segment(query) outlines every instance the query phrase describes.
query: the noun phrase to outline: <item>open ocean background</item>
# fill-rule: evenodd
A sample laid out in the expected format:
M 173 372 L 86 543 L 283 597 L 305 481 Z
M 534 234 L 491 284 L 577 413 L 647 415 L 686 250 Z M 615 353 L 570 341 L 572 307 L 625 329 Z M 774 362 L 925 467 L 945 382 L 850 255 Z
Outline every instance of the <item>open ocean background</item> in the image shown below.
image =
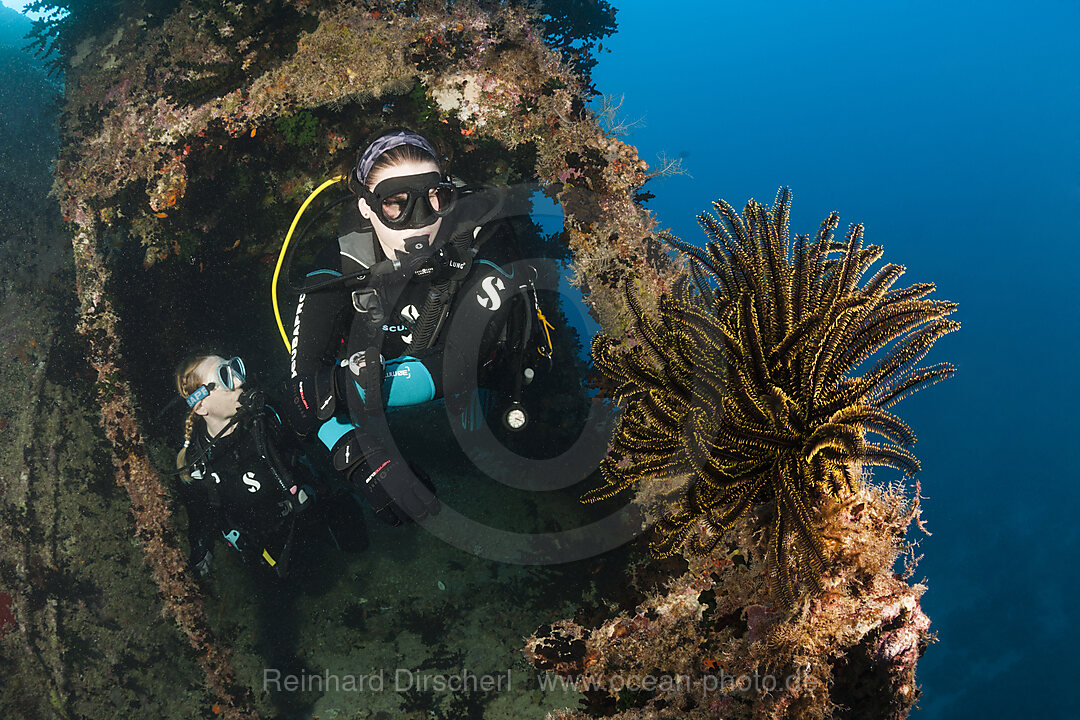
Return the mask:
M 1069 607 L 1079 592 L 1074 570 L 1080 545 L 1076 430 L 1077 364 L 1080 353 L 1076 293 L 1080 246 L 1080 4 L 1073 0 L 851 2 L 694 0 L 672 5 L 620 0 L 617 35 L 606 40 L 593 78 L 599 91 L 622 102 L 621 117 L 641 121 L 626 137 L 653 166 L 659 154 L 680 159 L 687 174 L 653 181 L 646 187 L 661 224 L 688 241 L 704 241 L 694 217 L 720 196 L 740 208 L 749 197 L 770 202 L 781 184 L 794 189 L 792 230 L 812 233 L 830 210 L 840 211 L 842 223 L 865 222 L 868 242 L 885 246 L 884 261 L 907 265 L 906 282 L 934 281 L 940 298 L 958 301 L 962 330 L 941 340 L 926 362 L 950 361 L 958 367 L 957 377 L 906 400 L 898 411 L 918 434 L 925 519 L 934 536 L 921 538 L 919 573 L 930 586 L 922 602 L 939 636 L 918 667 L 923 692 L 918 720 L 995 717 L 1075 718 L 1075 654 L 1080 635 Z
M 1079 589 L 1075 570 L 1080 552 L 1077 396 L 1080 346 L 1077 299 L 1080 245 L 1080 4 L 1073 0 L 832 2 L 695 0 L 672 4 L 620 0 L 617 34 L 606 42 L 593 78 L 600 92 L 625 99 L 621 114 L 644 122 L 627 137 L 654 166 L 657 154 L 681 159 L 688 175 L 657 181 L 646 188 L 658 196 L 647 204 L 680 238 L 705 242 L 694 218 L 720 196 L 740 209 L 749 197 L 770 202 L 781 184 L 793 188 L 792 232 L 812 233 L 831 209 L 841 212 L 841 230 L 852 221 L 866 224 L 866 242 L 884 246 L 883 260 L 908 266 L 904 282 L 935 281 L 938 297 L 959 302 L 960 331 L 941 340 L 924 363 L 950 361 L 958 367 L 956 377 L 903 401 L 896 409 L 917 434 L 925 519 L 933 536 L 920 540 L 921 561 L 915 580 L 925 576 L 930 587 L 922 602 L 939 638 L 920 662 L 918 675 L 924 694 L 914 718 L 1077 718 L 1075 673 L 1080 640 L 1073 608 Z

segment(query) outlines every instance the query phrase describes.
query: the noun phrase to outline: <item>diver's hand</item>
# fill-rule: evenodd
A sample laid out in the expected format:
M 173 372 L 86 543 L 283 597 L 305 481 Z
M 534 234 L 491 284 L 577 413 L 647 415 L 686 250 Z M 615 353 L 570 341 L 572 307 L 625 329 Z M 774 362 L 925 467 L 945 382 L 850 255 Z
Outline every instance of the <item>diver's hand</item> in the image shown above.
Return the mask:
M 335 376 L 337 372 L 337 366 L 323 367 L 312 375 L 299 376 L 286 381 L 285 395 L 289 400 L 283 404 L 285 414 L 291 426 L 296 433 L 302 436 L 311 435 L 321 422 L 333 416 L 336 410 L 336 387 Z
M 381 448 L 375 448 L 367 453 L 365 460 L 351 472 L 350 481 L 364 496 L 379 519 L 395 527 L 413 520 L 421 520 L 439 513 L 441 506 L 430 480 L 426 473 L 416 466 L 395 461 Z

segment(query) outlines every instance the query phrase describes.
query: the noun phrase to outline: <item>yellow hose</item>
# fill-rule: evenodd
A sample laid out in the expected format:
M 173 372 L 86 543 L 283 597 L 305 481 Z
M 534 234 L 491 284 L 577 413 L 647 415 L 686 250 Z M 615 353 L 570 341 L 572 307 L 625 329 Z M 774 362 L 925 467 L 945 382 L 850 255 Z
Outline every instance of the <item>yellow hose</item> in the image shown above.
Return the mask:
M 278 328 L 285 345 L 287 352 L 291 354 L 292 350 L 290 341 L 281 319 L 277 293 L 277 285 L 280 272 L 291 238 L 303 214 L 311 202 L 326 188 L 336 183 L 347 180 L 347 176 L 339 175 L 326 181 L 311 193 L 299 209 L 294 218 L 282 245 L 273 275 L 271 292 L 273 309 Z

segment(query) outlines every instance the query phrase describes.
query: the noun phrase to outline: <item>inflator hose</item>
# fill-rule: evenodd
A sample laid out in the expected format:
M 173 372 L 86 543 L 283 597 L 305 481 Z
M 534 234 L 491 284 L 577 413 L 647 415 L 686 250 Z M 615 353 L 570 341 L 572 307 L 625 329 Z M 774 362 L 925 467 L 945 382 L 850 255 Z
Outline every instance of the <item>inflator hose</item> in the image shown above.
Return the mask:
M 313 192 L 309 196 L 302 205 L 293 220 L 280 251 L 273 275 L 271 291 L 272 297 L 272 304 L 278 328 L 288 353 L 293 351 L 286 331 L 281 320 L 277 294 L 277 284 L 281 269 L 293 234 L 303 213 L 313 200 L 324 190 L 332 185 L 347 179 L 346 175 L 339 175 L 324 182 Z

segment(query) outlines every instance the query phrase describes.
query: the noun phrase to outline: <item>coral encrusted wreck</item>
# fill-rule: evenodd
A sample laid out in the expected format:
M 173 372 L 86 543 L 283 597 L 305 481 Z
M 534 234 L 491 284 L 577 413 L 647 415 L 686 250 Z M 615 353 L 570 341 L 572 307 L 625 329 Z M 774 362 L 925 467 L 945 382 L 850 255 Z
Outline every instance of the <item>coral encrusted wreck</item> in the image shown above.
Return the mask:
M 632 273 L 657 289 L 668 285 L 672 268 L 650 235 L 655 221 L 634 199 L 648 174 L 635 149 L 606 135 L 584 102 L 589 97 L 587 48 L 613 28 L 613 10 L 601 0 L 528 6 L 497 2 L 274 0 L 270 2 L 41 0 L 34 7 L 50 11 L 33 32 L 42 47 L 55 50 L 54 65 L 65 74 L 54 191 L 72 235 L 81 348 L 97 397 L 84 405 L 99 415 L 116 481 L 129 497 L 133 540 L 145 555 L 163 613 L 182 629 L 223 718 L 251 717 L 258 702 L 237 680 L 228 648 L 214 636 L 173 530 L 167 485 L 150 460 L 145 409 L 161 405 L 152 395 L 161 378 L 143 368 L 161 368 L 184 341 L 185 331 L 210 314 L 192 304 L 195 289 L 226 272 L 265 278 L 289 218 L 309 191 L 353 162 L 352 151 L 378 126 L 407 124 L 436 140 L 458 166 L 481 168 L 476 181 L 537 182 L 566 209 L 564 242 L 574 254 L 575 270 L 597 316 L 616 334 L 624 305 L 616 287 Z M 28 678 L 37 666 L 56 665 L 48 706 L 64 717 L 111 712 L 90 683 L 83 687 L 69 666 L 78 653 L 63 653 L 72 626 L 60 619 L 48 659 L 26 653 Z M 43 603 L 53 616 L 76 617 L 59 583 L 39 581 L 40 593 L 19 592 L 16 609 Z M 28 587 L 33 569 L 13 561 L 6 588 Z M 140 687 L 137 700 L 153 708 L 153 690 Z M 249 309 L 264 297 L 219 305 Z M 114 646 L 89 642 L 112 659 Z M 109 529 L 130 529 L 110 516 Z M 577 21 L 599 17 L 597 28 Z M 145 652 L 128 664 L 143 666 Z M 41 523 L 55 525 L 51 510 Z M 84 522 L 96 533 L 98 519 Z
M 704 251 L 675 239 L 670 242 L 690 257 L 690 274 L 660 299 L 658 317 L 650 319 L 628 289 L 629 306 L 635 316 L 635 336 L 630 342 L 603 336 L 594 341 L 594 357 L 624 409 L 604 471 L 606 484 L 585 496 L 595 502 L 636 487 L 638 500 L 658 517 L 653 548 L 661 556 L 684 550 L 690 560 L 687 573 L 669 583 L 666 594 L 646 598 L 632 618 L 616 618 L 593 630 L 567 622 L 545 627 L 531 640 L 529 653 L 538 666 L 574 678 L 581 688 L 612 697 L 620 718 L 667 717 L 665 708 L 679 708 L 679 717 L 832 717 L 903 718 L 917 696 L 913 667 L 928 639 L 929 622 L 917 602 L 924 589 L 893 573 L 909 522 L 919 519 L 918 488 L 910 501 L 899 484 L 883 489 L 868 484 L 870 466 L 885 465 L 912 475 L 918 470 L 911 430 L 888 409 L 904 397 L 954 374 L 951 364 L 916 367 L 937 339 L 960 326 L 947 318 L 956 304 L 927 299 L 933 284 L 894 288 L 905 268 L 888 263 L 862 284 L 863 273 L 883 254 L 880 246 L 863 246 L 863 226 L 853 225 L 842 242 L 833 239 L 839 216 L 831 213 L 814 237 L 788 238 L 790 190 L 782 189 L 772 210 L 751 200 L 741 216 L 725 202 L 714 203 L 719 216 L 698 216 L 710 239 Z

